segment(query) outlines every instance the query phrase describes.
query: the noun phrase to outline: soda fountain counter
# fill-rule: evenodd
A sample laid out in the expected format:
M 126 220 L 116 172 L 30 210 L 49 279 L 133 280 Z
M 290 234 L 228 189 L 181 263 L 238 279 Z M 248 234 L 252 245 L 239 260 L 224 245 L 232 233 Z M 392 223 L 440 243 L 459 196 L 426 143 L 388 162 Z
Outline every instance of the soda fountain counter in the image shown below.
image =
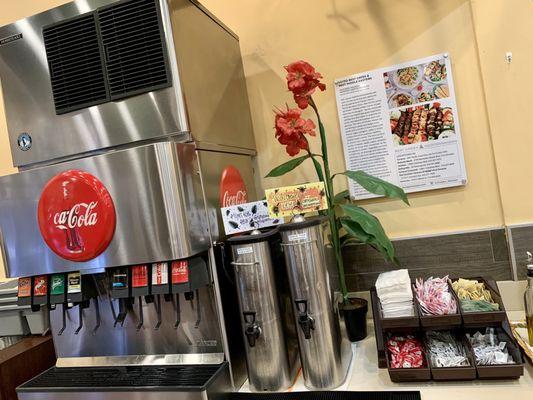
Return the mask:
M 172 398 L 179 394 L 189 399 L 210 397 L 242 386 L 246 373 L 243 344 L 238 334 L 240 321 L 229 314 L 238 307 L 235 294 L 215 260 L 214 243 L 220 239 L 217 209 L 237 199 L 256 199 L 253 163 L 255 147 L 238 38 L 195 0 L 92 0 L 72 2 L 0 28 L 0 38 L 10 37 L 0 47 L 0 71 L 12 157 L 20 172 L 0 178 L 0 249 L 9 277 L 18 278 L 18 304 L 49 313 L 57 361 L 55 366 L 17 389 L 19 398 Z

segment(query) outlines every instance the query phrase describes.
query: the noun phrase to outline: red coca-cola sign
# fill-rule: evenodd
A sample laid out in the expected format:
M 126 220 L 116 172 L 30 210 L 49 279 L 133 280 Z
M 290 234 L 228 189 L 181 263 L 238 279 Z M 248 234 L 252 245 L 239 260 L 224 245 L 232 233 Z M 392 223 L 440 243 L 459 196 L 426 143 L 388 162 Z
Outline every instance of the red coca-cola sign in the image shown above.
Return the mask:
M 107 248 L 113 237 L 116 224 L 116 215 L 114 206 L 111 196 L 101 181 L 89 173 L 78 170 L 70 170 L 58 174 L 45 185 L 38 204 L 38 220 L 39 228 L 44 240 L 51 250 L 64 259 L 81 262 L 90 260 L 98 256 Z
M 220 207 L 224 207 L 231 206 L 248 202 L 246 186 L 242 177 L 238 170 L 234 166 L 227 166 L 222 173 L 220 181 Z

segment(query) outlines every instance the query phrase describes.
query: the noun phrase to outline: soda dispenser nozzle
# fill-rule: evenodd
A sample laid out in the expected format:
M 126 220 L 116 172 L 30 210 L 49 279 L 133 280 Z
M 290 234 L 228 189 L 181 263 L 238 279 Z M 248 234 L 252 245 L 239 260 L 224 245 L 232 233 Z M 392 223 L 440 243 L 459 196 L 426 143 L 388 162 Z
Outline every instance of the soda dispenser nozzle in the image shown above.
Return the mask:
M 181 320 L 181 310 L 180 305 L 179 294 L 178 292 L 175 296 L 175 305 L 174 303 L 176 314 L 176 321 L 174 325 L 174 328 L 178 328 L 180 324 Z
M 96 322 L 95 326 L 92 331 L 93 335 L 95 335 L 101 324 L 101 320 L 99 306 L 99 301 L 97 296 L 95 299 L 94 297 L 95 308 L 95 312 Z
M 308 304 L 307 300 L 294 300 L 298 311 L 298 322 L 304 334 L 305 339 L 311 339 L 311 331 L 315 329 L 315 322 L 313 318 L 308 314 Z
M 156 297 L 154 304 L 156 310 L 157 318 L 157 322 L 154 328 L 156 330 L 158 330 L 160 328 L 162 321 L 161 301 L 161 296 L 158 294 Z
M 137 326 L 136 325 L 136 329 L 138 332 L 142 328 L 144 323 L 143 310 L 142 296 L 140 296 L 138 297 L 139 309 L 139 322 Z
M 197 319 L 195 324 L 195 328 L 198 328 L 201 322 L 201 315 L 200 300 L 199 291 L 197 288 L 196 293 L 196 307 Z

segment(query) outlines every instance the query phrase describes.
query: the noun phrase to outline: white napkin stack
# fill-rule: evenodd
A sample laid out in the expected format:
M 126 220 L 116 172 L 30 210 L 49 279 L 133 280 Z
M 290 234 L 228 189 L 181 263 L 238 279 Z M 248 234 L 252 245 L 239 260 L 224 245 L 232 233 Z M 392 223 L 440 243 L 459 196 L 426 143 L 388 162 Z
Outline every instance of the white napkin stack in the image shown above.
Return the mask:
M 381 273 L 378 277 L 375 283 L 377 294 L 381 302 L 383 317 L 386 318 L 414 316 L 413 293 L 411 287 L 411 280 L 407 269 L 403 269 Z

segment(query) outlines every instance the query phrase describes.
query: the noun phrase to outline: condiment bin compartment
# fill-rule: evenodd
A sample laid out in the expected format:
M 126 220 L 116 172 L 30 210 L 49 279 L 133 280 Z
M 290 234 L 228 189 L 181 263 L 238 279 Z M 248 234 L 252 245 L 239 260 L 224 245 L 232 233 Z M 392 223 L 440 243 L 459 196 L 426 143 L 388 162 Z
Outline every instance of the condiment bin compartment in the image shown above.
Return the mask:
M 387 343 L 390 337 L 400 333 L 384 333 L 383 339 L 384 339 L 386 359 L 386 364 L 389 375 L 392 382 L 408 382 L 427 381 L 431 380 L 431 373 L 421 333 L 417 332 L 406 331 L 402 332 L 402 336 L 411 335 L 417 338 L 422 345 L 422 355 L 424 359 L 424 364 L 425 366 L 417 368 L 391 368 L 390 353 L 387 347 Z
M 524 373 L 524 364 L 521 352 L 514 339 L 510 336 L 500 327 L 495 328 L 495 334 L 497 335 L 499 342 L 506 342 L 506 347 L 509 353 L 515 362 L 515 364 L 485 365 L 478 365 L 475 363 L 477 374 L 478 379 L 519 379 Z M 468 329 L 466 332 L 473 336 L 480 329 Z M 475 362 L 475 353 L 469 341 L 469 345 L 472 352 L 472 356 Z
M 467 338 L 461 331 L 452 331 L 452 333 L 463 345 L 465 349 L 467 358 L 470 364 L 469 366 L 453 367 L 433 367 L 430 358 L 429 345 L 427 342 L 426 337 L 424 343 L 429 365 L 431 371 L 432 379 L 436 381 L 466 380 L 474 380 L 477 376 L 474 357 L 471 347 Z
M 459 300 L 451 286 L 451 282 L 448 282 L 448 286 L 451 294 L 457 302 L 457 312 L 453 314 L 439 315 L 424 315 L 416 294 L 415 285 L 413 287 L 415 306 L 420 319 L 420 325 L 424 328 L 435 330 L 452 330 L 462 326 L 462 318 L 460 308 Z
M 471 280 L 476 280 L 485 284 L 485 288 L 491 293 L 492 298 L 499 306 L 499 311 L 493 311 L 471 312 L 465 312 L 459 299 L 459 306 L 463 321 L 463 325 L 466 327 L 485 327 L 489 325 L 498 325 L 507 319 L 504 305 L 501 296 L 498 291 L 483 278 L 479 277 L 467 278 Z M 455 295 L 458 297 L 456 292 L 454 291 Z M 455 279 L 452 281 L 456 281 L 459 279 Z
M 408 329 L 414 329 L 419 328 L 420 324 L 420 319 L 419 317 L 415 299 L 413 299 L 414 302 L 413 307 L 414 315 L 412 316 L 401 317 L 385 318 L 383 315 L 381 303 L 375 291 L 372 290 L 373 304 L 377 304 L 378 308 L 377 309 L 381 322 L 381 327 L 384 331 L 388 331 Z

